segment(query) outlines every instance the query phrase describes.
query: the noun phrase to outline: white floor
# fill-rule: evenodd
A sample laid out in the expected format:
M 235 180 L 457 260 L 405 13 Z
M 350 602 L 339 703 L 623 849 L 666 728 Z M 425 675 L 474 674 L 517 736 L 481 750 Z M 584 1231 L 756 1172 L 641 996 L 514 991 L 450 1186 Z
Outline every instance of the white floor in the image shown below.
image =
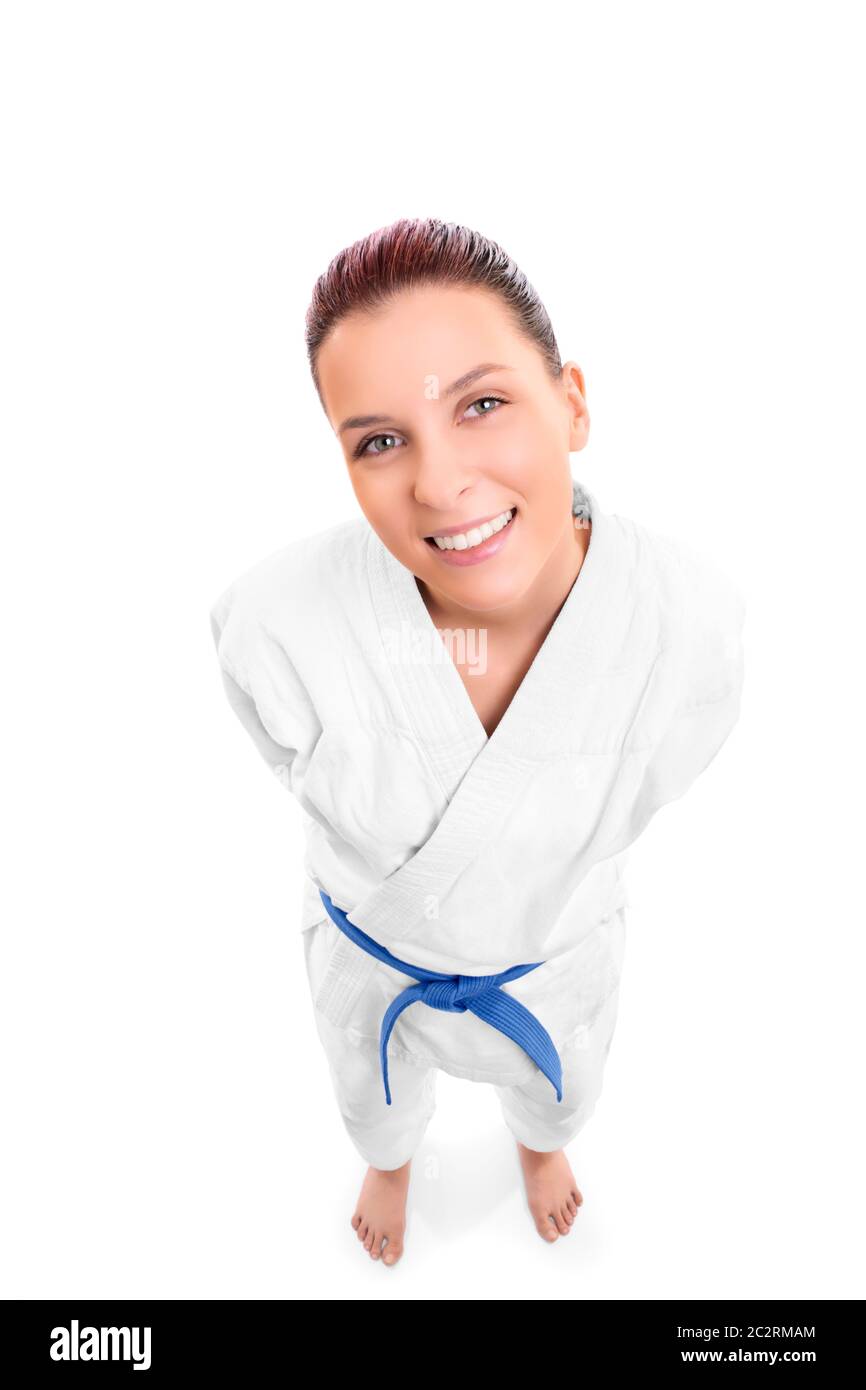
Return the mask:
M 865 1294 L 861 1258 L 851 1230 L 862 1214 L 857 1157 L 845 1113 L 844 1052 L 836 1085 L 809 1065 L 815 1039 L 801 1038 L 800 1055 L 782 1068 L 778 1043 L 770 1037 L 750 1062 L 745 1053 L 763 1014 L 750 1015 L 748 999 L 730 1039 L 721 1036 L 721 988 L 701 1000 L 709 966 L 703 950 L 696 952 L 694 993 L 683 992 L 648 945 L 653 924 L 641 911 L 632 915 L 631 958 L 602 1097 L 588 1126 L 568 1150 L 585 1202 L 571 1233 L 550 1246 L 539 1239 L 525 1206 L 516 1152 L 491 1089 L 439 1074 L 436 1112 L 413 1168 L 405 1256 L 393 1270 L 369 1259 L 349 1225 L 364 1166 L 341 1127 L 299 973 L 286 991 L 263 975 L 253 933 L 241 962 L 229 940 L 216 938 L 210 969 L 177 953 L 178 983 L 163 987 L 163 1009 L 113 1005 L 114 1046 L 100 1052 L 107 1003 L 98 1010 L 91 1037 L 83 1023 L 70 1061 L 54 1057 L 56 1087 L 36 1095 L 32 1055 L 7 1162 L 2 1297 L 433 1299 L 853 1298 Z M 208 1002 L 176 1007 L 196 975 Z M 287 963 L 301 942 L 282 935 Z

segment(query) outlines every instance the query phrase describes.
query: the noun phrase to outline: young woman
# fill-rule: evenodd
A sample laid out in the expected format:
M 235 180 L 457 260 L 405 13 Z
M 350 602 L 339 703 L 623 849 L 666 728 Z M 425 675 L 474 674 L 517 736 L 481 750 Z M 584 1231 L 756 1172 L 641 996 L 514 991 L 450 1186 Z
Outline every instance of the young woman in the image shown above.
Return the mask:
M 582 369 L 561 360 L 548 316 L 531 285 L 501 247 L 466 227 L 404 218 L 338 254 L 316 284 L 306 326 L 313 382 L 342 452 L 362 516 L 287 545 L 243 574 L 219 596 L 210 614 L 227 696 L 260 751 L 303 807 L 307 846 L 302 930 L 315 1017 L 346 1130 L 369 1166 L 351 1222 L 366 1252 L 390 1265 L 402 1255 L 410 1162 L 433 1112 L 437 1069 L 494 1087 L 517 1148 L 535 1228 L 549 1242 L 569 1233 L 582 1199 L 564 1149 L 595 1107 L 614 1028 L 625 933 L 624 853 L 658 808 L 681 794 L 714 757 L 739 716 L 744 601 L 732 581 L 681 543 L 602 510 L 594 494 L 572 478 L 569 456 L 588 442 L 589 420 Z

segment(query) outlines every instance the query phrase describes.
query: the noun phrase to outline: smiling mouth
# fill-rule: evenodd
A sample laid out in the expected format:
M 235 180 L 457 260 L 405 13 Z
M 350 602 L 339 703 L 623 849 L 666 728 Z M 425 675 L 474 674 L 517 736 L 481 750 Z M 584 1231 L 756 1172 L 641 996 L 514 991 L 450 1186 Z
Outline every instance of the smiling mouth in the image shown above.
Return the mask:
M 425 537 L 425 542 L 432 547 L 442 550 L 457 550 L 461 551 L 475 548 L 508 526 L 516 515 L 517 507 L 511 507 L 482 522 L 471 525 L 462 530 L 453 527 Z

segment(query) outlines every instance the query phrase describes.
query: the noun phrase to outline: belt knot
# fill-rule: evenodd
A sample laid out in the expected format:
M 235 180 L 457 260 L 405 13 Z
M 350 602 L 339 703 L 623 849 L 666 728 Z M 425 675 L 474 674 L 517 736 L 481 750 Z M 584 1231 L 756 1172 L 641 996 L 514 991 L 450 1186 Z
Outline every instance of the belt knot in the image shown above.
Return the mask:
M 470 1001 L 475 1000 L 490 990 L 491 986 L 490 979 L 482 976 L 456 975 L 450 979 L 434 980 L 424 984 L 422 999 L 428 1006 L 447 1012 L 465 1012 L 469 1006 Z

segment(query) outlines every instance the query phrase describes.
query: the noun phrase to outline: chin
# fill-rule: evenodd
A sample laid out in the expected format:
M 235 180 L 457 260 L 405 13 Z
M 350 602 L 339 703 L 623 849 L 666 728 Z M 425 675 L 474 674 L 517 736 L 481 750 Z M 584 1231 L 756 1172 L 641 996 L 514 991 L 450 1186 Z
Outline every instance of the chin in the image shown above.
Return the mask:
M 441 577 L 438 582 L 438 588 L 449 595 L 457 603 L 478 612 L 492 612 L 515 602 L 523 595 L 531 580 L 512 575 L 492 577 L 473 576 L 461 582 L 443 582 Z

